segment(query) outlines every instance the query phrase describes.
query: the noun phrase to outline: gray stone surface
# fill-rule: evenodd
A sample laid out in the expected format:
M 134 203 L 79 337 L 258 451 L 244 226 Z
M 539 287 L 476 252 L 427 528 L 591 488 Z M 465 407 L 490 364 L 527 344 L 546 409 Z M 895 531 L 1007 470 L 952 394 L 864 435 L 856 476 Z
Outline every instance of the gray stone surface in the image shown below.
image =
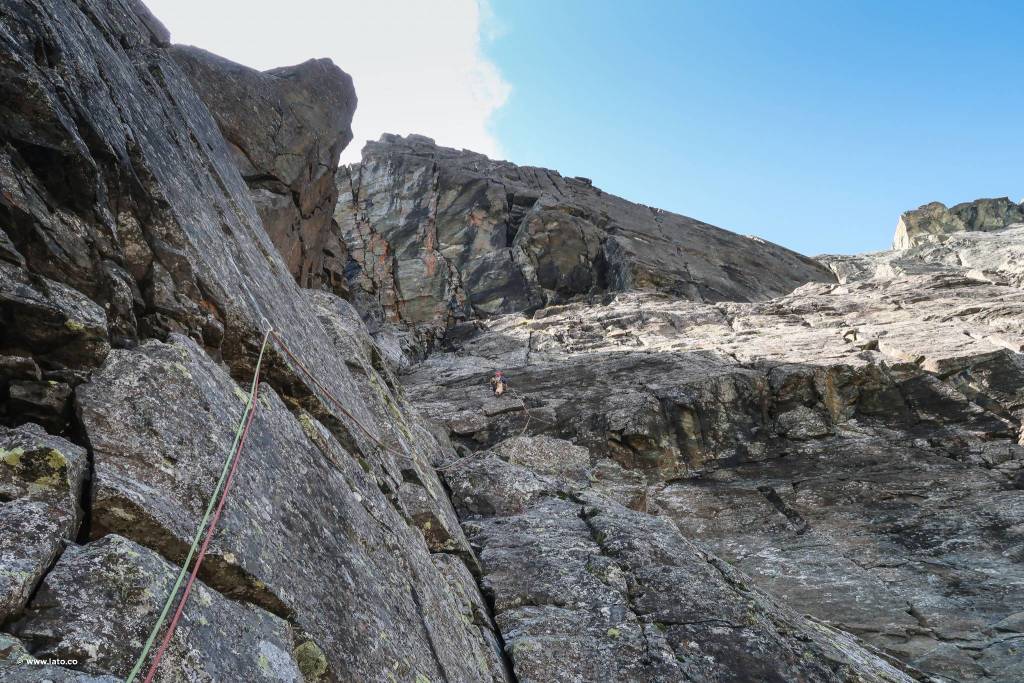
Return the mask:
M 515 452 L 539 470 L 508 463 L 488 452 L 443 471 L 473 544 L 479 548 L 485 594 L 489 596 L 518 681 L 745 681 L 749 680 L 866 681 L 910 681 L 910 674 L 856 643 L 853 638 L 797 616 L 751 586 L 748 579 L 688 541 L 670 521 L 624 508 L 590 489 L 586 480 L 568 488 L 541 473 L 559 468 L 563 460 L 577 461 L 578 445 L 546 437 L 518 437 L 495 448 Z
M 178 571 L 152 551 L 115 534 L 83 547 L 71 546 L 62 556 L 56 567 L 48 574 L 29 611 L 11 626 L 37 659 L 77 659 L 76 669 L 95 675 L 109 674 L 123 678 L 128 675 Z M 220 681 L 237 680 L 303 681 L 292 651 L 295 647 L 288 622 L 250 605 L 230 600 L 199 582 L 162 661 L 158 680 Z
M 629 202 L 596 189 L 586 180 L 563 177 L 553 171 L 490 160 L 482 155 L 439 147 L 423 136 L 387 136 L 364 147 L 362 162 L 339 172 L 340 199 L 335 214 L 353 260 L 354 298 L 363 308 L 400 325 L 414 335 L 408 346 L 418 352 L 439 341 L 446 329 L 466 319 L 537 308 L 584 296 L 632 289 L 654 289 L 695 301 L 756 301 L 783 294 L 808 281 L 833 281 L 833 276 L 812 260 L 759 239 L 736 235 L 693 219 Z
M 845 283 L 868 279 L 887 280 L 925 274 L 965 274 L 974 279 L 1021 287 L 1024 283 L 1024 223 L 1013 223 L 1000 230 L 949 233 L 936 243 L 927 241 L 905 249 L 848 256 L 824 256 L 819 258 L 835 272 L 839 281 Z
M 86 451 L 63 439 L 49 435 L 40 426 L 28 424 L 16 429 L 0 428 L 0 624 L 18 615 L 25 606 L 39 581 L 77 533 L 82 513 L 79 503 L 88 464 Z
M 168 560 L 180 561 L 227 450 L 263 333 L 269 325 L 314 374 L 313 382 L 276 347 L 266 357 L 263 415 L 236 483 L 243 495 L 231 503 L 203 576 L 210 590 L 290 622 L 312 646 L 300 651 L 299 663 L 342 679 L 494 680 L 492 670 L 475 668 L 488 658 L 463 656 L 491 645 L 459 617 L 460 594 L 436 568 L 420 530 L 397 492 L 403 482 L 417 483 L 426 493 L 424 510 L 449 521 L 452 551 L 472 557 L 430 463 L 444 458 L 445 447 L 407 405 L 386 359 L 357 317 L 301 288 L 268 234 L 231 146 L 281 158 L 258 161 L 295 191 L 302 220 L 322 220 L 333 212 L 333 164 L 348 135 L 342 101 L 352 105 L 340 70 L 321 61 L 262 75 L 265 99 L 293 104 L 279 122 L 295 135 L 275 140 L 260 139 L 267 128 L 248 128 L 246 140 L 225 141 L 227 115 L 214 116 L 171 49 L 167 31 L 135 0 L 12 2 L 0 3 L 0 354 L 15 361 L 0 364 L 0 417 L 5 424 L 48 421 L 62 406 L 26 389 L 64 385 L 75 408 L 65 434 L 94 451 L 95 478 L 88 490 L 83 553 L 118 531 Z M 243 72 L 237 84 L 244 95 L 253 73 Z M 320 105 L 324 117 L 297 120 Z M 302 162 L 292 166 L 289 152 L 301 149 Z M 44 646 L 33 636 L 30 652 Z
M 1018 528 L 1024 523 L 1024 498 L 994 472 L 955 461 L 928 445 L 904 445 L 905 434 L 853 427 L 820 442 L 792 448 L 784 458 L 736 468 L 726 477 L 658 486 L 653 501 L 691 537 L 703 541 L 786 604 L 852 632 L 930 674 L 954 680 L 1015 680 L 1013 657 L 995 657 L 992 649 L 1010 637 L 993 626 L 1016 614 L 1024 600 L 1024 577 Z M 990 660 L 982 664 L 977 657 L 987 652 Z
M 177 332 L 201 341 L 211 354 L 242 375 L 250 370 L 264 329 L 270 324 L 307 364 L 320 368 L 322 379 L 358 415 L 370 420 L 345 365 L 334 363 L 323 330 L 268 236 L 217 123 L 166 46 L 166 36 L 139 3 L 120 0 L 81 3 L 61 2 L 5 2 L 0 38 L 5 70 L 1 81 L 0 225 L 19 258 L 0 262 L 0 303 L 5 321 L 1 341 L 3 355 L 30 355 L 44 371 L 65 375 L 44 377 L 76 384 L 101 361 L 107 349 Z M 297 384 L 290 370 L 280 368 L 276 377 Z
M 259 72 L 194 47 L 174 46 L 172 54 L 214 116 L 236 164 L 247 183 L 265 229 L 300 285 L 340 292 L 347 291 L 344 272 L 347 256 L 332 217 L 337 195 L 335 179 L 340 153 L 352 139 L 351 122 L 357 100 L 350 76 L 326 59 L 310 60 L 298 65 Z
M 557 475 L 579 461 L 569 448 L 535 472 L 522 467 L 532 456 L 517 444 L 533 435 L 566 438 L 590 450 L 590 487 L 626 507 L 672 520 L 680 532 L 736 566 L 781 603 L 853 634 L 941 680 L 1015 681 L 1018 668 L 1019 614 L 1024 604 L 1021 553 L 1024 387 L 1022 358 L 1024 293 L 1004 280 L 975 278 L 962 266 L 942 270 L 847 279 L 843 284 L 808 284 L 785 296 L 761 303 L 697 303 L 649 293 L 623 293 L 600 304 L 581 302 L 497 318 L 416 366 L 405 382 L 424 413 L 445 422 L 462 453 L 493 448 L 518 465 L 471 458 L 445 471 L 459 514 L 501 518 L 522 515 L 545 496 L 564 497 L 576 484 Z M 505 370 L 514 393 L 495 401 L 486 381 L 496 367 Z M 469 524 L 470 543 L 479 543 Z
M 192 48 L 170 48 L 168 31 L 137 0 L 0 0 L 0 410 L 2 467 L 0 623 L 0 678 L 100 681 L 129 667 L 188 543 L 229 447 L 264 331 L 271 325 L 314 378 L 275 345 L 266 358 L 259 407 L 225 513 L 164 679 L 504 681 L 518 680 L 906 680 L 906 676 L 1007 683 L 1020 679 L 1024 379 L 1020 237 L 1008 202 L 949 209 L 969 231 L 921 228 L 921 245 L 891 253 L 810 260 L 778 247 L 607 195 L 584 180 L 437 147 L 424 137 L 389 137 L 368 146 L 362 163 L 334 173 L 355 101 L 345 74 L 322 59 L 261 74 Z M 499 367 L 509 372 L 511 390 L 499 399 L 486 380 Z M 28 656 L 81 660 L 26 670 Z
M 19 639 L 0 632 L 0 676 L 7 680 L 29 683 L 118 683 L 123 679 L 108 675 L 94 675 L 67 668 L 58 664 L 38 664 L 37 659 L 26 648 L 24 643 Z
M 459 680 L 491 679 L 490 673 L 475 668 L 481 660 L 463 657 L 480 646 L 479 635 L 459 618 L 454 595 L 435 568 L 422 537 L 385 495 L 384 476 L 375 480 L 371 466 L 340 444 L 326 427 L 304 411 L 294 416 L 270 387 L 264 387 L 228 505 L 200 576 L 213 588 L 234 599 L 249 602 L 289 620 L 306 632 L 326 655 L 331 676 L 344 680 L 384 680 L 387 671 L 398 677 Z M 118 533 L 146 545 L 177 562 L 183 558 L 242 414 L 244 393 L 192 341 L 174 336 L 169 344 L 151 341 L 131 351 L 114 351 L 92 380 L 78 390 L 78 411 L 93 449 L 92 538 Z M 462 539 L 457 523 L 450 534 Z

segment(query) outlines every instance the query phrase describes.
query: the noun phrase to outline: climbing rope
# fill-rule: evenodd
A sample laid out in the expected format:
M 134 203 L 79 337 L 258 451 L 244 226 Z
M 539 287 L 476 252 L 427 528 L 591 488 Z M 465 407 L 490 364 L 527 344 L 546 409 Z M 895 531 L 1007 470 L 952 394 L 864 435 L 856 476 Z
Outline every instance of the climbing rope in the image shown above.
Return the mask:
M 386 444 L 367 428 L 345 407 L 291 350 L 269 324 L 261 345 L 250 388 L 248 400 L 235 433 L 234 441 L 223 464 L 220 476 L 193 538 L 192 543 L 162 610 L 147 639 L 125 683 L 134 683 L 139 675 L 169 614 L 176 595 L 185 580 L 185 587 L 167 629 L 147 671 L 143 683 L 151 683 L 178 626 L 222 514 L 256 410 L 259 393 L 259 379 L 266 351 L 272 339 L 290 363 L 306 377 L 340 413 L 349 419 L 374 443 L 385 451 L 407 459 L 411 456 Z M 525 400 L 517 391 L 511 390 L 512 394 L 518 397 L 527 416 L 521 435 L 526 431 L 532 417 Z M 470 456 L 436 468 L 438 472 L 464 463 L 474 456 Z M 190 573 L 188 569 L 194 557 L 195 562 Z
M 189 565 L 196 554 L 201 539 L 216 505 L 216 512 L 210 525 L 194 568 L 167 633 L 157 652 L 145 678 L 146 683 L 152 680 L 158 665 L 173 634 L 205 554 L 210 539 L 215 531 L 238 461 L 250 425 L 255 412 L 261 366 L 273 330 L 269 327 L 264 336 L 251 385 L 248 402 L 236 430 L 233 444 L 223 464 L 220 477 L 207 505 L 204 515 L 196 531 L 190 548 L 162 610 L 136 662 L 127 679 L 127 683 L 133 683 L 139 675 L 169 612 L 174 599 L 180 589 Z
M 339 412 L 351 420 L 368 438 L 385 451 L 408 458 L 407 454 L 387 445 L 360 422 L 323 384 L 291 350 L 281 337 L 268 325 L 260 350 L 246 406 L 237 428 L 233 444 L 224 462 L 219 480 L 211 496 L 188 553 L 160 614 L 136 662 L 127 679 L 127 683 L 134 683 L 142 669 L 170 612 L 171 607 L 194 557 L 196 561 L 189 576 L 170 623 L 144 679 L 144 683 L 151 683 L 180 620 L 222 513 L 256 409 L 259 392 L 259 378 L 266 351 L 272 339 L 294 367 L 300 371 L 326 398 Z
M 381 449 L 404 458 L 410 458 L 408 454 L 400 451 L 393 447 L 387 445 L 368 429 L 337 399 L 332 394 L 294 353 L 290 350 L 283 340 L 276 332 L 272 332 L 273 339 L 291 362 L 298 369 L 325 395 L 328 400 L 340 413 L 349 418 L 365 435 Z

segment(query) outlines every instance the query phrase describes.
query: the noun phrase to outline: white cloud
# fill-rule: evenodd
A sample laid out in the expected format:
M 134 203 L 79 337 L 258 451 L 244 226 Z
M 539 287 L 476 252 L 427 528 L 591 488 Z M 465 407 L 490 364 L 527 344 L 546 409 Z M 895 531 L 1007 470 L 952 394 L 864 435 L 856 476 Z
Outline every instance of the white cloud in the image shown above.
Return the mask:
M 313 57 L 329 57 L 353 77 L 359 101 L 353 124 L 355 139 L 343 155 L 343 162 L 357 160 L 363 143 L 384 133 L 420 133 L 435 138 L 439 144 L 478 151 L 500 159 L 501 146 L 489 128 L 490 118 L 505 102 L 511 90 L 496 66 L 482 55 L 481 40 L 499 30 L 485 0 L 379 0 L 348 2 L 325 0 L 147 0 L 146 4 L 171 32 L 173 42 L 195 45 L 260 70 L 302 62 Z

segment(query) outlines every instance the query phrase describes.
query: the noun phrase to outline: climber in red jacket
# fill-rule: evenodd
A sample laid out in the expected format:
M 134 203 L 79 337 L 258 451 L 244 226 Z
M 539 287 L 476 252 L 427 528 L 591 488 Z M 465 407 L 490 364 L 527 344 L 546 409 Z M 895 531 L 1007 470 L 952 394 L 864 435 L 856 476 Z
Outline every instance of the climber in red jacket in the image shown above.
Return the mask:
M 495 396 L 502 396 L 507 388 L 507 381 L 502 371 L 498 370 L 490 380 L 491 387 Z

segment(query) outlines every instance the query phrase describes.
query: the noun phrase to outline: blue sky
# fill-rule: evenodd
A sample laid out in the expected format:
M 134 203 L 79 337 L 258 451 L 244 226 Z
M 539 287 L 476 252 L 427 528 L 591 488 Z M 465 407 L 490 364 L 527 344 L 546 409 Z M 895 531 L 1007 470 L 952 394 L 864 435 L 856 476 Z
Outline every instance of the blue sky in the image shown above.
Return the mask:
M 599 187 L 632 200 L 689 215 L 743 234 L 755 234 L 805 253 L 847 253 L 888 248 L 899 212 L 935 199 L 950 204 L 986 196 L 1024 197 L 1024 2 L 632 2 L 592 0 L 491 0 L 482 49 L 511 87 L 507 101 L 490 116 L 491 130 L 506 159 L 592 178 Z
M 385 133 L 423 133 L 446 145 L 592 178 L 599 187 L 632 200 L 681 213 L 745 234 L 755 234 L 805 253 L 847 253 L 888 248 L 899 213 L 935 199 L 950 204 L 986 196 L 1024 196 L 1024 2 L 795 0 L 635 0 L 290 0 L 288 13 L 275 0 L 145 0 L 179 42 L 195 44 L 260 70 L 328 56 L 353 76 L 360 102 L 353 123 L 355 138 L 342 160 L 356 162 L 364 142 Z

